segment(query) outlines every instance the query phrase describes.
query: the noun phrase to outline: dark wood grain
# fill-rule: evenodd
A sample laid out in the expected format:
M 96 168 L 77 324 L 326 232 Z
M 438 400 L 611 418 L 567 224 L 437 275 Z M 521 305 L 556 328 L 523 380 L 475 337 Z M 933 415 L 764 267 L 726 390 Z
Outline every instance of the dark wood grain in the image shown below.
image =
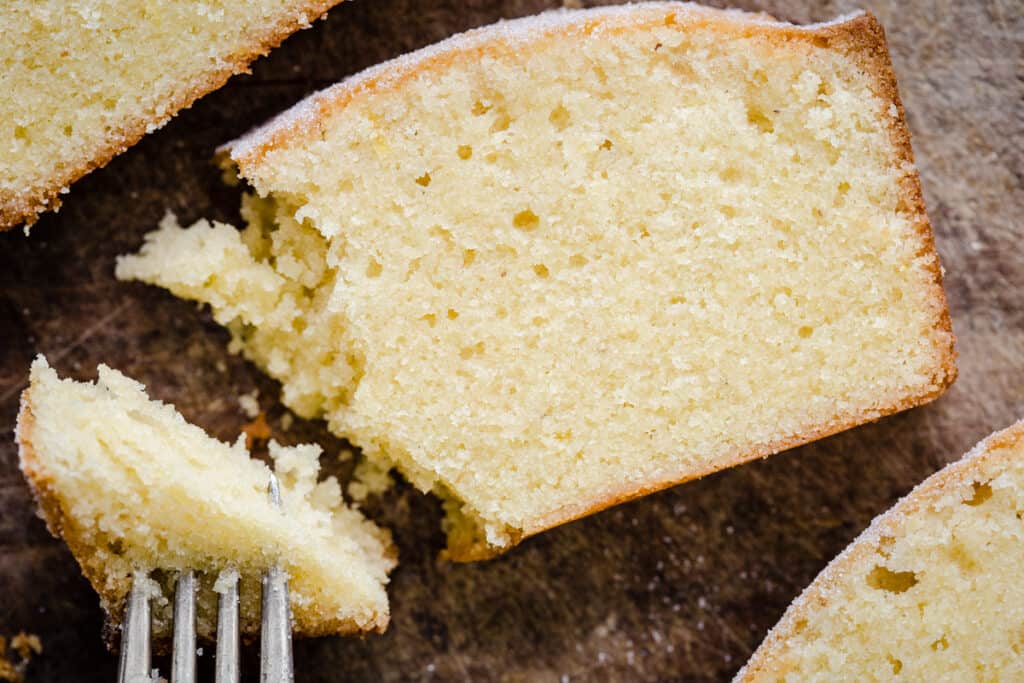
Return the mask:
M 391 585 L 393 620 L 388 634 L 361 639 L 323 639 L 296 644 L 300 681 L 561 681 L 725 681 L 742 664 L 789 602 L 838 551 L 899 496 L 988 433 L 1024 415 L 1024 228 L 1024 81 L 1024 13 L 1016 1 L 879 0 L 867 3 L 886 25 L 941 255 L 960 354 L 960 380 L 934 404 L 777 456 L 660 493 L 543 534 L 497 560 L 467 566 L 436 561 L 442 543 L 437 502 L 403 486 L 370 503 L 369 514 L 394 529 L 402 560 Z M 102 648 L 98 602 L 62 544 L 48 537 L 17 469 L 13 432 L 17 403 L 32 355 L 44 352 L 62 374 L 91 379 L 99 362 L 107 363 L 146 383 L 154 396 L 172 402 L 189 418 L 222 439 L 232 439 L 246 421 L 235 397 L 257 387 L 277 438 L 291 444 L 315 438 L 334 453 L 343 445 L 318 424 L 299 421 L 287 432 L 281 428 L 277 386 L 249 364 L 226 352 L 226 335 L 206 313 L 157 289 L 119 283 L 111 276 L 115 255 L 134 250 L 167 209 L 183 219 L 236 217 L 237 193 L 222 186 L 210 159 L 213 149 L 312 91 L 370 65 L 470 27 L 537 11 L 548 5 L 538 0 L 483 0 L 425 3 L 408 0 L 352 0 L 256 64 L 252 75 L 239 77 L 73 188 L 60 213 L 42 218 L 27 239 L 17 231 L 0 236 L 0 636 L 24 630 L 40 634 L 46 652 L 29 669 L 29 681 L 113 681 L 116 660 Z M 855 8 L 853 3 L 800 0 L 745 0 L 737 4 L 795 21 L 823 20 Z

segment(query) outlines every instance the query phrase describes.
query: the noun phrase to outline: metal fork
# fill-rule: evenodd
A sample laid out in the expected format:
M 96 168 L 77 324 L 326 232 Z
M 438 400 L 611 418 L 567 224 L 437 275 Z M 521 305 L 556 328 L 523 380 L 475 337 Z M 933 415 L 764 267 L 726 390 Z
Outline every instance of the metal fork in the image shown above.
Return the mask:
M 266 571 L 262 578 L 260 683 L 290 683 L 294 681 L 291 641 L 291 616 L 289 607 L 287 577 L 276 563 Z M 150 600 L 152 593 L 147 573 L 139 571 L 134 574 L 122 634 L 118 683 L 152 683 L 156 672 L 151 669 L 150 616 Z M 173 618 L 173 641 L 171 683 L 196 683 L 196 583 L 194 571 L 181 572 L 176 582 Z M 219 596 L 215 672 L 215 683 L 238 683 L 240 674 L 239 657 L 239 608 L 238 575 L 222 575 L 220 580 L 227 584 Z M 271 474 L 268 491 L 272 504 L 281 508 L 279 484 L 275 476 Z

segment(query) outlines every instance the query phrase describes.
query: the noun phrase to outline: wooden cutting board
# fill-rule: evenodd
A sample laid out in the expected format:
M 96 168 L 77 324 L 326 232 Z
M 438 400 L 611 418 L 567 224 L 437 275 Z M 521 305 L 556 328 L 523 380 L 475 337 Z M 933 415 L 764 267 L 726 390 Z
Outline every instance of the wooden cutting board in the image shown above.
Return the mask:
M 387 634 L 361 640 L 332 638 L 296 643 L 298 681 L 452 680 L 495 681 L 727 681 L 795 596 L 833 556 L 903 493 L 987 434 L 1024 415 L 1024 159 L 1024 13 L 1016 0 L 868 0 L 888 31 L 943 266 L 960 356 L 958 383 L 938 402 L 760 462 L 749 464 L 621 506 L 533 538 L 499 560 L 456 566 L 435 559 L 443 543 L 438 502 L 402 485 L 367 506 L 371 516 L 394 530 L 402 559 L 390 588 L 394 618 Z M 238 77 L 104 168 L 75 185 L 59 214 L 44 217 L 27 238 L 17 231 L 0 237 L 0 636 L 24 630 L 40 635 L 45 652 L 30 666 L 28 681 L 112 681 L 117 663 L 101 646 L 98 601 L 62 544 L 47 535 L 18 471 L 12 428 L 31 357 L 44 352 L 60 373 L 90 379 L 101 361 L 122 370 L 218 437 L 231 440 L 247 420 L 236 397 L 256 389 L 276 438 L 289 444 L 315 439 L 333 453 L 343 446 L 319 424 L 299 421 L 285 431 L 276 385 L 226 349 L 227 336 L 206 313 L 155 288 L 117 283 L 112 274 L 115 255 L 135 250 L 167 209 L 187 223 L 200 217 L 236 219 L 237 192 L 223 187 L 210 160 L 213 149 L 308 94 L 353 72 L 465 29 L 557 5 L 536 0 L 437 1 L 352 0 L 257 63 L 251 76 Z M 799 22 L 828 19 L 857 7 L 852 1 L 744 0 L 735 4 Z M 331 467 L 347 476 L 352 464 Z

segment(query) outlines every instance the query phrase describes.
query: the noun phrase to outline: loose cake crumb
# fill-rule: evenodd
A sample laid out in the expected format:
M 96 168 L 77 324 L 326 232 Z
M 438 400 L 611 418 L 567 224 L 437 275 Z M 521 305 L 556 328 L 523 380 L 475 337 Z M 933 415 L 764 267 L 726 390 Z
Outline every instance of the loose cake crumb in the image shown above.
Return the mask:
M 251 419 L 255 419 L 261 410 L 258 399 L 259 393 L 259 389 L 253 389 L 252 391 L 238 396 L 238 403 L 244 414 Z
M 6 681 L 10 683 L 23 683 L 25 679 L 25 674 L 28 667 L 33 658 L 42 654 L 43 650 L 41 639 L 38 635 L 21 631 L 11 638 L 9 645 L 6 637 L 0 635 L 0 681 Z M 16 654 L 17 660 L 12 658 Z
M 252 450 L 256 443 L 265 441 L 271 438 L 272 431 L 265 418 L 265 413 L 260 410 L 254 419 L 242 427 L 242 431 L 246 438 L 246 448 Z
M 390 489 L 394 483 L 390 473 L 391 467 L 376 460 L 364 458 L 356 466 L 353 475 L 353 480 L 349 483 L 347 491 L 350 498 L 357 503 L 364 502 L 369 495 L 379 495 Z

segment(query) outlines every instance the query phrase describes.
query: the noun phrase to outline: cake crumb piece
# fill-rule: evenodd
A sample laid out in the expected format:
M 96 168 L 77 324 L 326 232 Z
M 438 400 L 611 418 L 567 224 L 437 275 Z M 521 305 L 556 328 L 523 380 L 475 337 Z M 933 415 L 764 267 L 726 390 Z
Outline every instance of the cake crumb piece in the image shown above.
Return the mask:
M 243 426 L 242 431 L 246 439 L 246 449 L 252 450 L 254 443 L 258 441 L 266 441 L 273 435 L 270 427 L 266 421 L 264 412 L 260 411 L 253 420 Z
M 393 480 L 390 475 L 391 467 L 378 461 L 363 458 L 356 466 L 353 476 L 353 480 L 349 483 L 347 491 L 350 498 L 356 502 L 362 502 L 370 495 L 378 495 L 390 489 L 393 484 Z
M 238 402 L 244 414 L 251 419 L 255 419 L 260 412 L 260 405 L 258 400 L 259 394 L 259 390 L 255 389 L 247 394 L 242 394 L 238 396 Z
M 32 658 L 41 654 L 43 650 L 41 640 L 38 635 L 21 631 L 10 639 L 10 652 L 8 648 L 8 642 L 6 637 L 0 635 L 0 681 L 5 681 L 11 683 L 22 683 L 25 679 L 25 671 Z M 15 652 L 17 656 L 17 662 L 11 657 Z
M 40 655 L 42 652 L 42 646 L 41 641 L 38 635 L 26 633 L 22 631 L 12 638 L 10 645 L 12 649 L 16 651 L 22 659 L 27 661 L 31 659 L 33 655 Z
M 239 572 L 234 568 L 230 568 L 220 572 L 212 587 L 213 591 L 219 595 L 227 593 L 230 587 L 237 584 L 240 578 Z

